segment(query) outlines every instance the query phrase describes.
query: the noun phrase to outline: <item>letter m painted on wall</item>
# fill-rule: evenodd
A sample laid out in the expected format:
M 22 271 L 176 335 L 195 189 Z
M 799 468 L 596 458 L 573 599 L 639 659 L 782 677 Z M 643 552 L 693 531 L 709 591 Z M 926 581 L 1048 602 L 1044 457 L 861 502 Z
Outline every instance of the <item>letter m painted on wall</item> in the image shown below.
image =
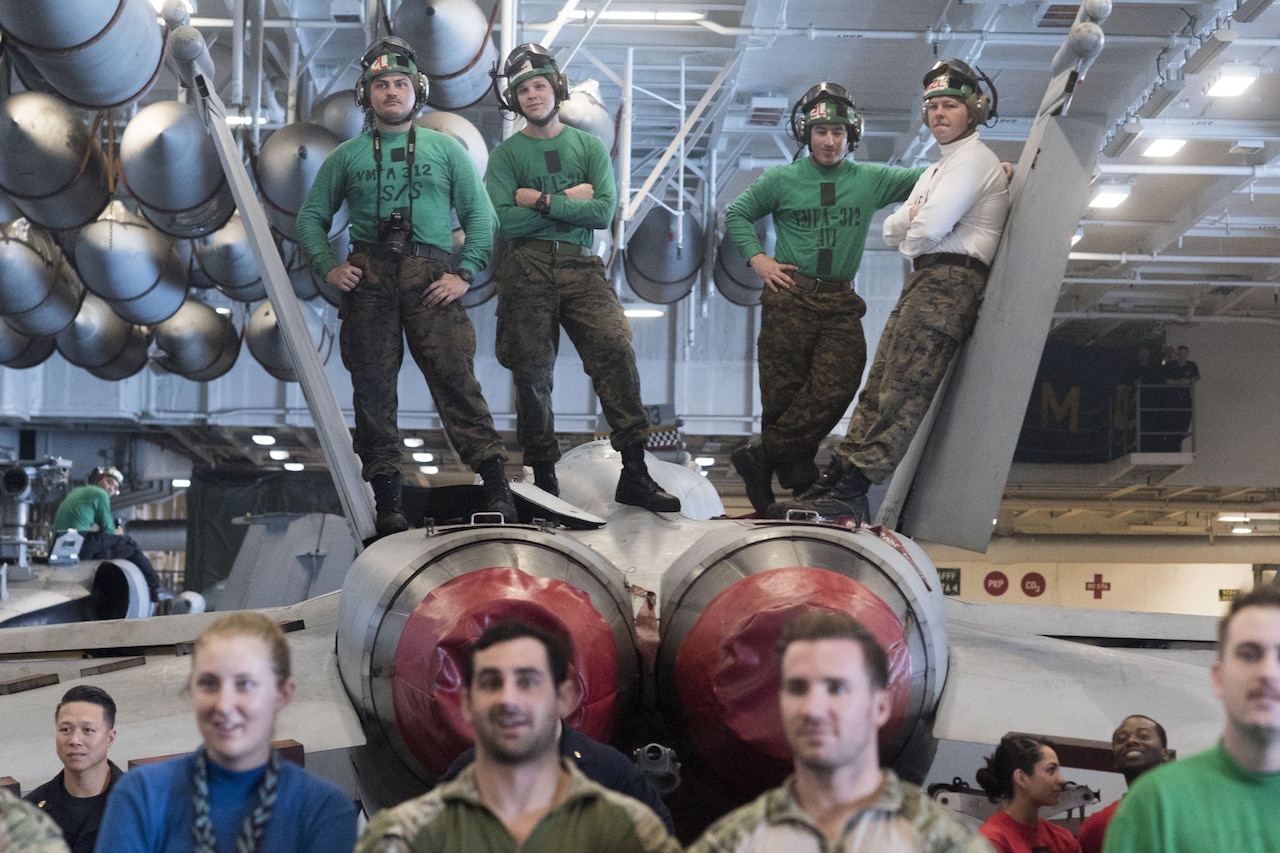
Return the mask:
M 1059 402 L 1054 386 L 1049 382 L 1042 383 L 1040 425 L 1042 429 L 1048 429 L 1050 416 L 1057 424 L 1069 418 L 1069 431 L 1073 433 L 1078 432 L 1080 408 L 1080 389 L 1078 385 L 1071 387 L 1063 400 Z

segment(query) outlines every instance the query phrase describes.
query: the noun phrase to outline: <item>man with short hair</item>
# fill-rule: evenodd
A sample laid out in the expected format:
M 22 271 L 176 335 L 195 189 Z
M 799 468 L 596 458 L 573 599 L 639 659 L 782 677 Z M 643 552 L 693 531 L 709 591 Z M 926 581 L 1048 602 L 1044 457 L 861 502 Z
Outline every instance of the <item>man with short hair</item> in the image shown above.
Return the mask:
M 476 759 L 457 778 L 419 797 L 375 814 L 356 846 L 356 853 L 419 853 L 442 850 L 464 850 L 470 853 L 517 850 L 527 853 L 585 851 L 616 853 L 675 853 L 681 849 L 652 811 L 637 801 L 588 780 L 572 761 L 560 756 L 557 741 L 558 721 L 571 710 L 568 684 L 571 650 L 567 638 L 517 620 L 492 624 L 473 645 L 463 666 L 462 713 L 476 735 Z
M 159 601 L 167 592 L 162 588 L 158 574 L 140 546 L 117 525 L 111 513 L 111 499 L 118 494 L 124 480 L 123 474 L 114 466 L 93 468 L 83 485 L 71 490 L 56 510 L 53 527 L 56 536 L 69 529 L 77 530 L 83 538 L 79 553 L 80 560 L 120 559 L 129 561 L 141 571 L 148 587 L 151 602 Z
M 764 284 L 757 352 L 761 401 L 761 439 L 736 449 L 730 457 L 757 514 L 763 515 L 774 500 L 773 478 L 798 496 L 819 478 L 815 458 L 821 441 L 834 429 L 857 393 L 866 361 L 866 344 L 862 324 L 867 305 L 854 287 L 872 217 L 879 208 L 903 200 L 924 169 L 906 169 L 853 161 L 849 156 L 861 138 L 862 120 L 847 89 L 824 81 L 811 87 L 792 108 L 791 135 L 809 150 L 809 156 L 766 171 L 725 210 L 725 230 Z M 766 254 L 752 223 L 771 215 L 777 235 L 775 257 Z
M 35 789 L 24 798 L 49 815 L 60 828 L 72 853 L 92 853 L 109 791 L 122 772 L 106 755 L 115 738 L 116 705 L 111 696 L 101 689 L 91 685 L 77 685 L 66 691 L 55 711 L 56 733 L 56 751 L 64 769 L 49 782 Z
M 972 333 L 1009 207 L 1008 180 L 999 159 L 979 139 L 977 127 L 989 118 L 989 106 L 974 71 L 966 64 L 953 58 L 937 62 L 923 79 L 923 119 L 942 150 L 942 158 L 919 177 L 906 203 L 884 221 L 883 238 L 913 265 L 881 336 L 876 355 L 844 438 L 837 444 L 829 467 L 813 487 L 795 501 L 776 505 L 769 514 L 781 518 L 790 510 L 810 511 L 822 517 L 848 517 L 869 522 L 868 489 L 891 475 L 907 451 L 961 345 Z
M 1131 786 L 1140 775 L 1170 760 L 1166 732 L 1160 724 L 1151 718 L 1141 715 L 1131 715 L 1124 720 L 1112 735 L 1113 760 L 1116 770 L 1124 775 L 1127 786 Z M 1101 853 L 1106 829 L 1121 801 L 1117 800 L 1108 806 L 1085 819 L 1080 826 L 1078 838 L 1083 853 Z
M 517 437 L 537 486 L 555 496 L 560 492 L 555 466 L 560 457 L 551 396 L 562 327 L 577 350 L 611 430 L 611 445 L 621 455 L 622 469 L 615 491 L 615 501 L 656 512 L 679 512 L 681 500 L 661 489 L 648 472 L 644 451 L 650 427 L 642 399 L 630 324 L 604 270 L 603 261 L 590 250 L 595 229 L 609 228 L 617 211 L 617 191 L 608 151 L 597 137 L 561 122 L 559 109 L 569 95 L 567 81 L 549 52 L 539 44 L 525 43 L 514 48 L 504 63 L 505 87 L 494 85 L 501 106 L 525 118 L 524 127 L 493 149 L 484 180 L 507 246 L 494 272 L 498 285 L 496 354 L 501 364 L 511 371 L 516 391 Z
M 377 40 L 364 55 L 356 95 L 371 129 L 339 145 L 323 163 L 297 216 L 298 239 L 313 269 L 342 293 L 340 347 L 343 362 L 352 376 L 355 425 L 353 447 L 363 463 L 362 475 L 372 486 L 376 504 L 376 532 L 380 537 L 409 529 L 402 508 L 400 435 L 397 424 L 398 382 L 406 344 L 424 377 L 447 435 L 462 460 L 481 476 L 487 508 L 512 523 L 518 520 L 505 472 L 506 453 L 473 369 L 477 334 L 459 298 L 466 293 L 474 276 L 488 265 L 493 244 L 494 213 L 472 162 L 459 142 L 443 133 L 415 126 L 412 119 L 425 104 L 428 83 L 410 46 L 394 36 Z M 351 255 L 340 265 L 333 256 L 328 237 L 333 218 L 345 201 L 350 211 Z M 456 269 L 452 264 L 451 209 L 456 211 L 466 237 Z
M 878 734 L 892 712 L 886 652 L 864 626 L 847 614 L 822 612 L 804 615 L 785 628 L 779 642 L 781 674 L 780 704 L 783 727 L 794 758 L 794 773 L 786 782 L 714 823 L 690 849 L 690 853 L 747 853 L 751 851 L 863 853 L 908 850 L 930 853 L 991 853 L 988 842 L 933 801 L 918 787 L 899 779 L 892 770 L 879 767 Z
M 1217 658 L 1212 667 L 1213 690 L 1224 706 L 1226 722 L 1220 742 L 1208 750 L 1152 770 L 1137 780 L 1123 800 L 1108 828 L 1103 849 L 1107 853 L 1203 853 L 1210 851 L 1249 853 L 1280 850 L 1280 825 L 1275 808 L 1280 799 L 1280 586 L 1260 586 L 1236 598 L 1219 624 Z
M 1167 387 L 1166 402 L 1169 414 L 1167 427 L 1170 431 L 1166 438 L 1164 450 L 1171 452 L 1179 452 L 1182 448 L 1182 441 L 1189 435 L 1193 419 L 1192 387 L 1201 379 L 1197 363 L 1189 359 L 1189 348 L 1185 345 L 1180 345 L 1174 350 L 1173 359 L 1165 362 L 1163 366 L 1164 382 Z

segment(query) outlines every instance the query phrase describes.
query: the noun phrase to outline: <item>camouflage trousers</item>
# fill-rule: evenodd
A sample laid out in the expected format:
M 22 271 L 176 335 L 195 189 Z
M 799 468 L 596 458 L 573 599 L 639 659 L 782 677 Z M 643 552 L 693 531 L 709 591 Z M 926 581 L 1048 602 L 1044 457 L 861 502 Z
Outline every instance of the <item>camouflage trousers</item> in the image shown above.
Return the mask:
M 866 359 L 866 344 L 861 322 L 867 310 L 864 300 L 852 290 L 836 293 L 803 293 L 793 289 L 774 293 L 766 288 L 762 298 L 762 319 L 757 343 L 762 411 L 762 446 L 774 462 L 780 485 L 790 489 L 805 489 L 819 476 L 814 459 L 821 441 L 832 431 L 853 400 L 860 383 Z
M 612 431 L 611 444 L 617 450 L 645 445 L 649 424 L 642 402 L 630 325 L 604 274 L 603 262 L 595 255 L 580 256 L 556 255 L 527 247 L 509 245 L 495 270 L 498 286 L 496 352 L 499 362 L 513 373 L 517 404 L 517 438 L 523 449 L 526 462 L 559 460 L 560 451 L 555 432 L 552 397 L 561 326 L 576 348 Z
M 356 288 L 342 295 L 340 345 L 343 362 L 352 377 L 355 419 L 354 448 L 363 463 L 363 479 L 399 472 L 401 459 L 400 435 L 397 424 L 399 375 L 406 341 L 411 355 L 422 372 L 449 439 L 461 457 L 473 470 L 489 459 L 506 459 L 506 453 L 473 369 L 477 333 L 460 302 L 428 308 L 420 302 L 425 288 L 449 269 L 444 263 L 424 258 L 395 259 L 354 252 L 348 260 L 364 272 Z
M 973 331 L 986 283 L 986 274 L 959 266 L 941 264 L 918 270 L 907 277 L 902 292 L 884 328 L 871 369 L 852 416 L 846 437 L 835 448 L 835 456 L 858 467 L 871 482 L 881 482 L 890 475 L 904 456 L 927 411 L 959 347 Z

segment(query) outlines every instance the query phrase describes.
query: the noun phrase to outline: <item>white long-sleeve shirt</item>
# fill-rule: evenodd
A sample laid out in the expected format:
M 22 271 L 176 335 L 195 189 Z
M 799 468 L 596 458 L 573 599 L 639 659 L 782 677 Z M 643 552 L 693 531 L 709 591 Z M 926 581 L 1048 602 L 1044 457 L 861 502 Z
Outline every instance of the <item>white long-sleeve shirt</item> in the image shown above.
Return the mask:
M 990 264 L 996 251 L 1009 209 L 1008 182 L 998 158 L 980 139 L 977 131 L 962 139 L 940 146 L 943 156 L 918 179 L 906 202 L 886 219 L 883 230 L 884 241 L 908 258 L 934 253 L 954 253 L 972 256 Z M 910 208 L 917 204 L 921 206 L 913 220 L 910 216 Z

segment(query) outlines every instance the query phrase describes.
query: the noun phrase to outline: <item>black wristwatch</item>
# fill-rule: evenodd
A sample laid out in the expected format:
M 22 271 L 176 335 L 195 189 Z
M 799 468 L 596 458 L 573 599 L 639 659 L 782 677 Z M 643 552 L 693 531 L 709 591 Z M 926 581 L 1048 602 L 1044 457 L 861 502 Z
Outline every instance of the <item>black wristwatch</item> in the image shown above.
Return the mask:
M 469 285 L 473 284 L 474 274 L 469 270 L 462 269 L 455 274 Z
M 546 193 L 542 193 L 536 201 L 534 209 L 538 212 L 549 213 L 550 207 L 550 196 Z

